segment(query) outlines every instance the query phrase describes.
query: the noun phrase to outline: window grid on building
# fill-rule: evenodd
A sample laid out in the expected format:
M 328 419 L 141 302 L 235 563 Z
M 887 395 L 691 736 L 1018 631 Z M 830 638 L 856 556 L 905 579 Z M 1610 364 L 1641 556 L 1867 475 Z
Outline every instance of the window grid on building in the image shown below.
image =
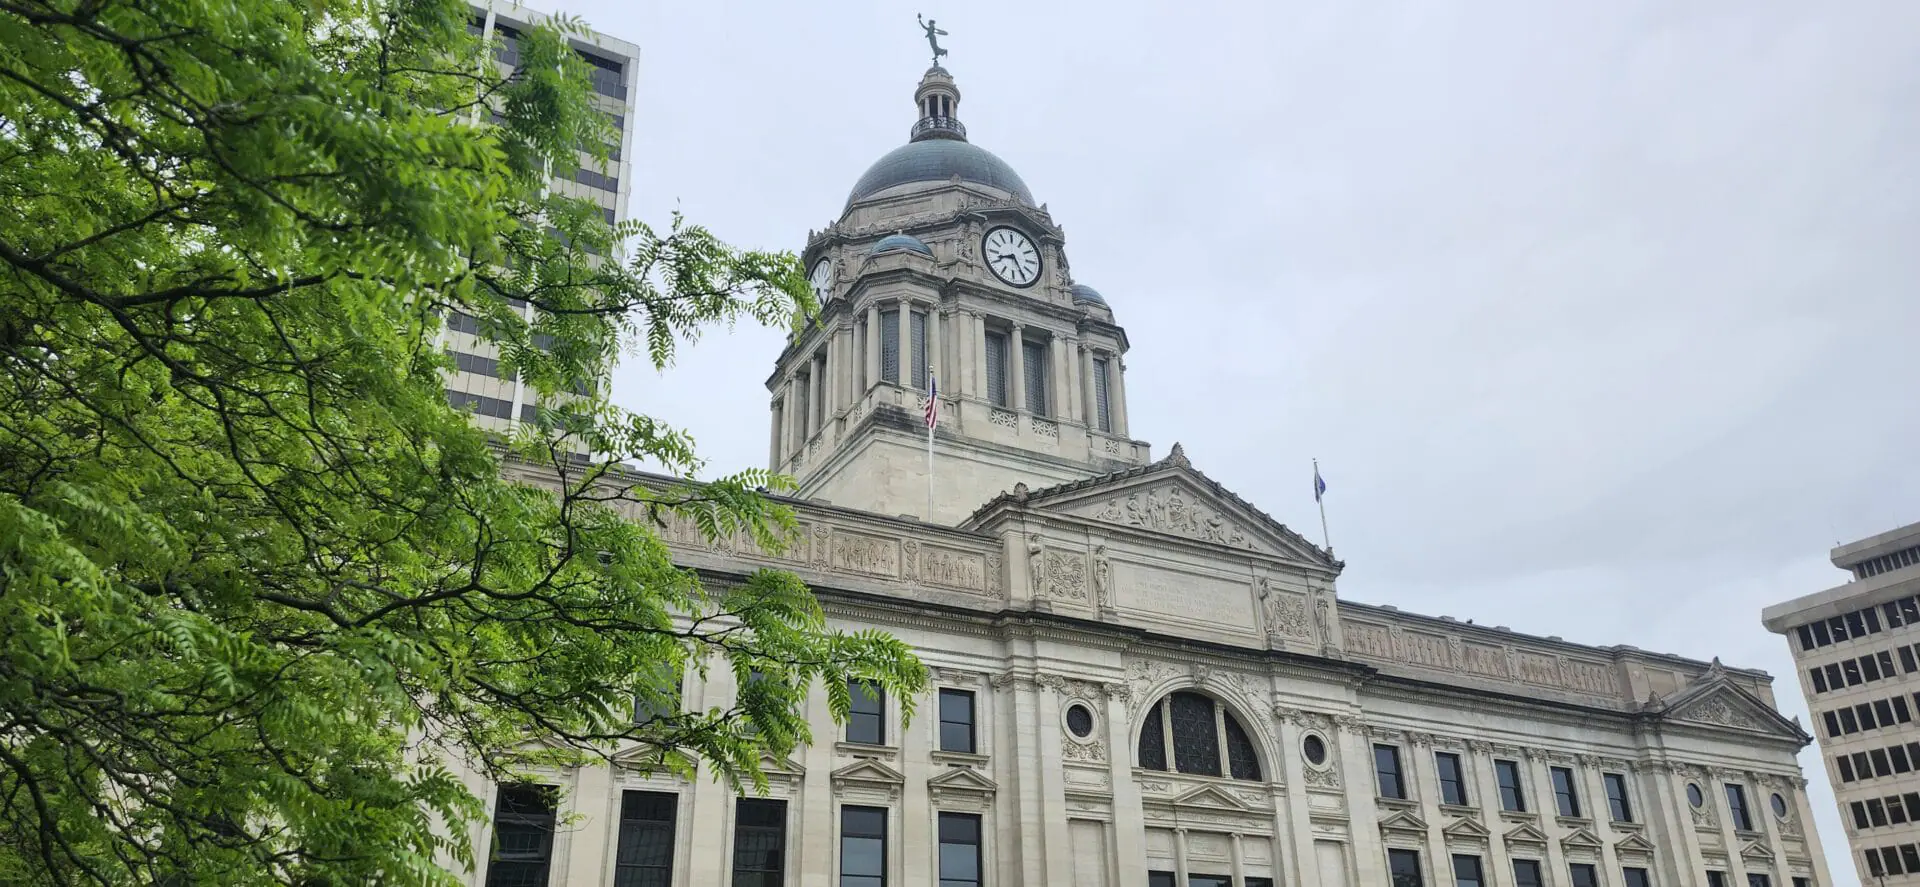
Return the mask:
M 845 806 L 841 808 L 841 842 L 839 887 L 886 887 L 888 810 L 884 808 Z
M 1407 797 L 1402 775 L 1399 750 L 1396 746 L 1376 744 L 1373 748 L 1377 782 L 1377 791 L 1381 798 L 1403 799 Z
M 1258 781 L 1261 777 L 1260 765 L 1249 734 L 1230 711 L 1208 696 L 1184 691 L 1170 694 L 1152 705 L 1145 718 L 1138 746 L 1138 760 L 1144 769 L 1168 770 L 1167 748 L 1173 749 L 1172 765 L 1175 772 L 1214 776 L 1228 775 L 1234 778 Z
M 1047 375 L 1048 371 L 1047 348 L 1045 342 L 1022 341 L 1022 353 L 1026 406 L 1027 410 L 1035 416 L 1050 415 L 1048 396 Z
M 975 694 L 971 691 L 952 689 L 941 689 L 938 695 L 939 735 L 939 746 L 942 751 L 966 753 L 975 753 L 977 749 L 974 720 L 975 714 Z
M 880 331 L 881 373 L 882 381 L 898 384 L 901 378 L 899 371 L 900 351 L 898 316 L 898 309 L 881 311 L 880 317 L 881 325 Z
M 1521 780 L 1521 771 L 1517 762 L 1508 760 L 1495 760 L 1494 766 L 1501 797 L 1502 809 L 1511 812 L 1526 812 L 1527 806 Z
M 1561 817 L 1581 817 L 1580 800 L 1571 769 L 1563 767 L 1551 767 L 1550 772 L 1558 813 Z
M 874 745 L 884 745 L 886 740 L 884 691 L 878 684 L 859 680 L 849 680 L 850 710 L 847 723 L 846 742 Z
M 785 855 L 787 804 L 783 799 L 737 798 L 736 809 L 732 887 L 781 887 L 785 880 Z
M 552 858 L 557 809 L 557 789 L 552 785 L 529 784 L 504 784 L 498 789 L 494 822 L 494 844 L 486 881 L 487 887 L 546 887 Z
M 1864 702 L 1823 712 L 1820 717 L 1829 738 L 1881 729 L 1911 722 L 1912 718 L 1907 695 L 1902 695 Z M 1912 695 L 1916 705 L 1920 705 L 1920 692 Z
M 1628 794 L 1628 786 L 1625 774 L 1613 773 L 1602 773 L 1602 779 L 1607 798 L 1610 817 L 1613 822 L 1633 822 L 1631 803 Z
M 645 791 L 624 791 L 622 800 L 615 868 L 614 887 L 668 887 L 672 884 L 675 817 L 678 796 L 668 793 Z
M 982 881 L 981 816 L 974 814 L 941 812 L 938 818 L 938 869 L 939 887 L 979 887 Z
M 1096 430 L 1109 433 L 1113 430 L 1110 411 L 1109 376 L 1109 361 L 1105 358 L 1094 358 L 1092 362 L 1093 368 L 1093 385 L 1095 402 L 1094 419 Z
M 1873 558 L 1855 565 L 1852 570 L 1857 579 L 1869 578 L 1883 573 L 1920 564 L 1920 546 L 1911 547 Z
M 1009 408 L 1010 391 L 1007 380 L 1009 340 L 1005 333 L 989 332 L 985 335 L 985 364 L 987 380 L 987 395 L 990 405 L 1003 408 Z
M 1920 768 L 1920 742 L 1908 742 L 1887 747 L 1852 753 L 1836 755 L 1835 764 L 1843 783 L 1849 783 L 1911 772 Z
M 1441 804 L 1464 806 L 1468 803 L 1463 770 L 1460 756 L 1454 753 L 1436 752 L 1435 757 L 1436 772 L 1441 792 Z

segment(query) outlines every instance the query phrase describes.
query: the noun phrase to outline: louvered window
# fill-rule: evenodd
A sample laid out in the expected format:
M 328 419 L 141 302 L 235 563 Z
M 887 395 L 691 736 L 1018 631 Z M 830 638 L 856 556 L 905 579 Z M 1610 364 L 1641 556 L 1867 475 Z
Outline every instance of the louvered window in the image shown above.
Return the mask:
M 1044 342 L 1023 342 L 1023 369 L 1025 380 L 1026 407 L 1033 415 L 1040 416 L 1049 415 L 1047 396 L 1047 349 Z
M 1109 432 L 1113 431 L 1110 411 L 1109 388 L 1109 361 L 1105 358 L 1095 358 L 1093 362 L 1093 382 L 1095 402 L 1095 426 L 1098 431 Z
M 987 380 L 987 391 L 989 402 L 994 406 L 1004 408 L 1008 407 L 1010 395 L 1007 376 L 1008 350 L 1008 338 L 1004 333 L 988 332 L 985 339 L 985 361 Z
M 912 373 L 912 387 L 923 392 L 926 388 L 929 365 L 927 353 L 927 314 L 915 311 L 911 316 L 910 324 Z
M 881 373 L 883 381 L 898 384 L 901 377 L 899 371 L 900 345 L 898 333 L 898 309 L 890 311 L 884 311 L 880 314 L 881 322 L 880 338 L 881 346 Z

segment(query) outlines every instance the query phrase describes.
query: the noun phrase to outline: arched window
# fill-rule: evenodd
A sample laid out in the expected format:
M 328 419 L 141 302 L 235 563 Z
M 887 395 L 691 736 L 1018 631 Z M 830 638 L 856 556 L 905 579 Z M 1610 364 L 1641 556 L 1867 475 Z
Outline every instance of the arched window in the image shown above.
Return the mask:
M 1229 775 L 1234 778 L 1257 781 L 1262 778 L 1257 756 L 1250 735 L 1231 713 L 1207 696 L 1190 692 L 1176 692 L 1155 703 L 1147 713 L 1138 745 L 1139 766 L 1149 769 L 1214 776 Z

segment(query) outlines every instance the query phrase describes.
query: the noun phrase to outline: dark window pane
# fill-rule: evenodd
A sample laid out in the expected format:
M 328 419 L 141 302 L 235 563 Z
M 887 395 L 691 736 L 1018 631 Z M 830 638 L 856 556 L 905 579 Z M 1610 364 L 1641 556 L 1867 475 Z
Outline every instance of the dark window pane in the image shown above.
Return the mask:
M 1139 765 L 1144 768 L 1167 771 L 1164 731 L 1162 719 L 1163 703 L 1155 703 L 1150 709 L 1145 718 L 1138 746 Z
M 1819 668 L 1809 669 L 1809 676 L 1815 692 L 1826 692 L 1827 686 L 1824 676 L 1823 670 Z
M 784 880 L 786 801 L 771 799 L 739 798 L 736 805 L 733 887 L 773 887 Z
M 553 786 L 529 784 L 501 785 L 497 797 L 494 850 L 487 878 L 487 887 L 545 887 L 548 880 L 557 807 L 557 789 Z
M 1552 767 L 1550 771 L 1559 815 L 1567 817 L 1579 817 L 1581 813 L 1578 794 L 1571 769 L 1562 767 Z
M 877 684 L 851 679 L 847 684 L 851 699 L 847 730 L 847 742 L 878 745 L 885 743 L 885 702 L 883 691 Z
M 1163 871 L 1148 871 L 1148 887 L 1176 887 L 1175 873 Z
M 1008 366 L 1008 337 L 1003 333 L 990 332 L 986 335 L 985 346 L 985 362 L 987 373 L 988 398 L 991 405 L 1004 408 L 1009 407 Z
M 1401 849 L 1393 849 L 1388 851 L 1391 880 L 1392 887 L 1424 887 L 1420 869 L 1419 856 L 1417 851 Z
M 1603 775 L 1603 783 L 1607 793 L 1610 817 L 1616 822 L 1632 822 L 1631 806 L 1628 796 L 1625 774 L 1608 773 Z
M 980 819 L 978 815 L 950 813 L 940 813 L 938 821 L 939 859 L 939 877 L 942 887 L 977 887 L 981 880 L 980 837 Z
M 880 808 L 846 806 L 842 808 L 840 867 L 840 887 L 883 887 L 885 880 L 887 810 Z
M 1374 745 L 1374 752 L 1378 790 L 1381 797 L 1402 799 L 1406 797 L 1404 786 L 1401 777 L 1400 765 L 1397 747 L 1385 745 Z
M 1437 773 L 1441 790 L 1441 803 L 1451 805 L 1462 806 L 1467 804 L 1464 778 L 1459 755 L 1450 753 L 1436 753 L 1435 757 Z
M 1109 380 L 1109 361 L 1104 358 L 1095 358 L 1093 362 L 1093 373 L 1095 404 L 1095 429 L 1102 432 L 1112 432 L 1110 407 Z
M 1725 790 L 1732 822 L 1735 828 L 1744 831 L 1751 831 L 1753 827 L 1747 808 L 1746 799 L 1743 787 L 1738 785 L 1726 784 Z
M 1569 866 L 1570 874 L 1570 882 L 1573 887 L 1598 887 L 1598 880 L 1596 866 L 1589 864 L 1576 863 Z
M 1522 812 L 1526 810 L 1525 796 L 1521 784 L 1520 772 L 1517 762 L 1500 760 L 1494 762 L 1496 773 L 1501 795 L 1502 808 L 1507 811 Z
M 911 344 L 908 360 L 911 362 L 911 384 L 915 389 L 925 391 L 927 382 L 927 315 L 922 312 L 912 312 L 909 319 Z
M 1231 776 L 1238 779 L 1252 780 L 1257 781 L 1261 779 L 1261 772 L 1254 746 L 1249 736 L 1230 712 L 1223 712 L 1223 719 L 1225 723 Z
M 974 715 L 975 695 L 970 691 L 943 689 L 939 691 L 939 724 L 940 748 L 945 751 L 971 753 L 976 751 L 974 727 Z
M 898 310 L 881 311 L 880 317 L 881 327 L 880 331 L 881 371 L 882 381 L 896 383 L 900 382 L 899 364 L 900 354 Z
M 1169 698 L 1170 722 L 1174 747 L 1176 769 L 1180 772 L 1217 776 L 1221 774 L 1219 755 L 1219 740 L 1213 701 L 1196 693 L 1173 693 Z
M 1622 871 L 1624 887 L 1651 887 L 1651 882 L 1648 870 L 1644 868 L 1632 867 L 1623 867 Z
M 1483 887 L 1483 878 L 1480 856 L 1457 854 L 1452 857 L 1455 887 Z
M 1540 862 L 1536 860 L 1524 859 L 1514 859 L 1513 864 L 1515 887 L 1543 887 L 1542 882 Z
M 1049 415 L 1047 377 L 1048 372 L 1047 349 L 1045 342 L 1023 341 L 1022 355 L 1025 384 L 1026 407 L 1034 416 Z
M 676 796 L 668 793 L 635 791 L 623 792 L 614 881 L 615 887 L 668 887 L 671 881 L 674 843 Z

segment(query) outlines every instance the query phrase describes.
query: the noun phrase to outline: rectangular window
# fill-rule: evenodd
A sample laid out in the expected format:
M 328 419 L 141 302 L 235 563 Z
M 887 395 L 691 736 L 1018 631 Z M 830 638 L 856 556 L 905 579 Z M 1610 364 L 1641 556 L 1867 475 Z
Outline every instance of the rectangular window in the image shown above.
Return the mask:
M 1007 378 L 1008 366 L 1008 338 L 1004 333 L 988 332 L 985 338 L 985 364 L 987 379 L 987 393 L 990 405 L 1008 409 L 1010 402 L 1010 391 Z
M 1771 887 L 1770 876 L 1763 873 L 1753 873 L 1749 872 L 1747 878 L 1749 887 Z
M 1233 887 L 1231 875 L 1189 873 L 1187 887 Z
M 449 404 L 456 409 L 465 409 L 471 406 L 474 413 L 495 418 L 510 419 L 514 413 L 511 401 L 450 390 L 446 392 Z
M 1599 887 L 1596 867 L 1592 864 L 1580 863 L 1574 863 L 1569 865 L 1570 881 L 1571 887 Z
M 1831 637 L 1826 622 L 1821 622 L 1813 623 L 1811 627 L 1817 642 L 1817 646 L 1825 646 L 1832 643 Z
M 1550 771 L 1559 816 L 1567 817 L 1577 817 L 1581 815 L 1578 793 L 1574 783 L 1572 771 L 1564 767 L 1552 767 Z
M 1149 871 L 1147 881 L 1149 887 L 1176 887 L 1175 873 L 1165 871 Z
M 975 693 L 968 691 L 942 688 L 939 692 L 939 746 L 942 751 L 969 753 L 976 753 L 974 721 Z
M 1611 819 L 1615 822 L 1633 822 L 1632 813 L 1625 774 L 1615 773 L 1602 773 L 1603 783 L 1607 796 Z
M 1541 864 L 1538 860 L 1524 859 L 1513 859 L 1513 866 L 1515 887 L 1543 887 Z
M 1908 844 L 1899 845 L 1899 857 L 1901 865 L 1905 873 L 1920 873 L 1920 847 L 1908 842 Z M 1891 855 L 1892 848 L 1882 848 L 1883 862 Z
M 1859 726 L 1854 710 L 1850 708 L 1843 708 L 1836 712 L 1839 718 L 1842 733 L 1847 734 L 1858 732 Z
M 1911 645 L 1904 645 L 1898 649 L 1898 653 L 1903 673 L 1910 674 L 1920 668 L 1920 661 L 1917 661 Z
M 1879 680 L 1881 676 L 1876 659 L 1870 655 L 1861 657 L 1859 661 L 1864 680 L 1869 682 Z
M 732 887 L 781 887 L 785 880 L 784 861 L 785 857 L 787 805 L 783 800 L 748 798 L 737 799 L 734 844 L 734 858 Z
M 1094 358 L 1092 362 L 1093 368 L 1093 382 L 1095 402 L 1094 418 L 1096 430 L 1103 432 L 1113 432 L 1110 409 L 1109 378 L 1109 360 L 1105 358 Z
M 912 385 L 916 390 L 925 391 L 927 384 L 927 373 L 929 368 L 928 347 L 928 316 L 922 312 L 913 312 L 910 317 L 911 357 L 912 369 L 911 373 Z
M 1837 714 L 1835 712 L 1829 711 L 1822 714 L 1822 720 L 1827 732 L 1828 737 L 1831 738 L 1841 735 L 1841 729 Z
M 1527 806 L 1522 785 L 1519 765 L 1515 761 L 1505 760 L 1495 760 L 1494 767 L 1501 797 L 1502 809 L 1511 812 L 1526 812 Z
M 1398 747 L 1387 745 L 1374 745 L 1374 755 L 1379 795 L 1384 798 L 1405 799 L 1406 795 L 1401 776 L 1400 761 Z
M 679 669 L 668 667 L 655 668 L 655 673 L 642 675 L 640 679 L 641 687 L 636 691 L 633 720 L 636 725 L 646 724 L 658 719 L 681 714 L 683 698 L 683 675 Z
M 1849 810 L 1853 817 L 1856 829 L 1865 829 L 1870 827 L 1866 810 L 1865 803 L 1856 801 L 1849 804 Z
M 1831 690 L 1837 690 L 1844 686 L 1844 677 L 1837 664 L 1828 664 L 1824 668 L 1829 686 Z
M 876 684 L 867 681 L 849 680 L 848 689 L 851 699 L 851 706 L 847 724 L 846 742 L 882 746 L 885 742 L 885 706 L 884 691 Z
M 1468 804 L 1460 756 L 1452 753 L 1435 752 L 1436 769 L 1441 791 L 1441 803 L 1458 806 L 1464 806 Z
M 492 859 L 487 872 L 487 887 L 543 887 L 547 884 L 552 857 L 557 807 L 557 790 L 554 786 L 533 784 L 512 784 L 499 787 L 494 825 L 494 843 Z
M 1856 687 L 1861 681 L 1861 677 L 1858 662 L 1852 659 L 1841 661 L 1840 665 L 1847 685 Z
M 1651 887 L 1651 880 L 1647 869 L 1635 867 L 1622 867 L 1623 887 Z
M 1048 402 L 1048 374 L 1046 342 L 1023 341 L 1023 366 L 1026 403 L 1027 410 L 1035 416 L 1045 416 L 1050 414 Z
M 1850 782 L 1855 780 L 1854 772 L 1851 760 L 1848 756 L 1837 756 L 1836 763 L 1843 782 Z
M 938 820 L 939 887 L 979 887 L 982 881 L 981 832 L 981 816 L 974 814 L 940 813 Z
M 1802 651 L 1812 650 L 1816 646 L 1810 630 L 1806 625 L 1797 627 L 1797 632 L 1801 645 Z
M 1889 763 L 1884 749 L 1874 749 L 1866 754 L 1872 766 L 1875 777 L 1884 777 L 1890 775 Z
M 1424 887 L 1420 869 L 1419 855 L 1417 851 L 1402 849 L 1389 849 L 1388 854 L 1389 867 L 1392 887 Z
M 1726 882 L 1726 873 L 1721 871 L 1710 870 L 1706 872 L 1707 876 L 1708 887 L 1727 887 Z
M 641 791 L 624 791 L 622 798 L 614 883 L 614 887 L 669 887 L 672 881 L 675 822 L 677 796 L 669 793 Z
M 452 351 L 457 371 L 484 375 L 497 378 L 502 378 L 498 359 L 458 351 Z
M 1742 786 L 1733 784 L 1728 784 L 1724 786 L 1732 823 L 1737 830 L 1744 831 L 1753 831 L 1753 825 L 1747 806 L 1746 795 Z
M 1898 773 L 1906 773 L 1912 770 L 1906 748 L 1902 746 L 1890 746 L 1888 750 L 1894 770 Z M 1846 758 L 1840 758 L 1841 762 L 1845 762 Z
M 843 806 L 841 820 L 840 887 L 886 887 L 887 823 L 888 811 L 884 808 Z
M 1809 669 L 1810 679 L 1815 692 L 1826 692 L 1827 686 L 1824 676 L 1823 670 L 1819 668 Z
M 900 351 L 898 309 L 893 309 L 880 312 L 880 323 L 881 377 L 884 382 L 899 384 L 901 379 L 900 370 Z
M 1455 887 L 1483 887 L 1484 882 L 1480 856 L 1455 854 L 1452 859 Z

